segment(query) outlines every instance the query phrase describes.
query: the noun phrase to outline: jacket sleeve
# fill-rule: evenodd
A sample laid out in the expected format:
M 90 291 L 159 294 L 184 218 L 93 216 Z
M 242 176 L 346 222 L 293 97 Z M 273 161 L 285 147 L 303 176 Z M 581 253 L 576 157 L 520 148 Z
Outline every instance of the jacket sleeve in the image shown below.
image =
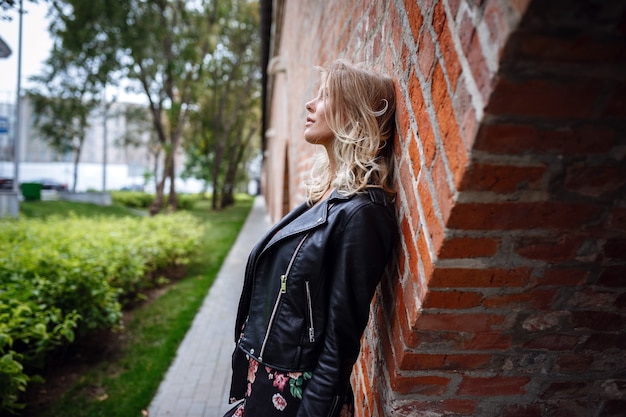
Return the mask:
M 348 388 L 351 371 L 360 351 L 360 340 L 369 317 L 370 305 L 376 287 L 380 280 L 394 245 L 397 232 L 395 221 L 385 207 L 374 203 L 370 203 L 359 207 L 345 223 L 344 229 L 338 232 L 328 246 L 327 250 L 332 259 L 329 263 L 330 278 L 329 309 L 323 347 L 311 380 L 303 394 L 302 402 L 297 414 L 298 417 L 332 417 L 338 414 L 338 409 Z

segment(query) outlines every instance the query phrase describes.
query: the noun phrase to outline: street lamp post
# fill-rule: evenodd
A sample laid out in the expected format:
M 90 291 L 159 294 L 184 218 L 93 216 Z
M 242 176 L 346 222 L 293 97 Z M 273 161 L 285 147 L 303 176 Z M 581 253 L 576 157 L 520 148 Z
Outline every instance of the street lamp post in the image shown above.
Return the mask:
M 16 110 L 16 115 L 13 151 L 14 165 L 13 186 L 13 190 L 15 193 L 19 193 L 19 173 L 20 151 L 20 135 L 21 131 L 20 127 L 21 123 L 21 78 L 22 44 L 22 32 L 23 10 L 23 0 L 20 0 L 19 7 L 18 47 L 18 58 L 17 81 Z

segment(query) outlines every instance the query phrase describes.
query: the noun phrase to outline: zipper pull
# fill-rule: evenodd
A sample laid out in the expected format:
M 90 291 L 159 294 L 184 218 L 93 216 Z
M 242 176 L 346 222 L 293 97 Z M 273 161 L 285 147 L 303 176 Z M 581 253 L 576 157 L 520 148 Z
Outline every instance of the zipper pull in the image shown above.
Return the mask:
M 287 276 L 285 275 L 281 275 L 281 285 L 280 292 L 284 294 L 285 292 L 286 294 L 287 284 Z
M 315 342 L 314 329 L 313 327 L 309 327 L 309 338 L 311 343 Z

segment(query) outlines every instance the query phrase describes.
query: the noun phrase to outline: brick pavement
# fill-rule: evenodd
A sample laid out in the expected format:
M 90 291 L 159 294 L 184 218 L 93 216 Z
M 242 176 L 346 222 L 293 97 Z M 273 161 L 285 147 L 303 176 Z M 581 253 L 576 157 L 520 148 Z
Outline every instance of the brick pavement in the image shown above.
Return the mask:
M 253 246 L 269 228 L 263 197 L 257 197 L 250 213 L 234 245 L 225 260 L 210 290 L 184 339 L 179 347 L 176 357 L 160 386 L 148 410 L 150 417 L 220 417 L 228 408 L 228 390 L 230 383 L 230 366 L 231 354 L 234 347 L 233 336 L 233 328 L 238 300 L 243 282 L 243 276 L 248 255 Z

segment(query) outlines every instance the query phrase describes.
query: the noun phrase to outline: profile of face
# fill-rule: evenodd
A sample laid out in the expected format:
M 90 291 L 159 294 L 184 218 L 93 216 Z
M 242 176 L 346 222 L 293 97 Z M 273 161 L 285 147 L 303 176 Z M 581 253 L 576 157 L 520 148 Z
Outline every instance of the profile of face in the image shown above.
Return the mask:
M 309 143 L 318 145 L 329 146 L 333 139 L 334 135 L 327 122 L 326 117 L 326 112 L 329 106 L 328 99 L 328 95 L 323 88 L 318 91 L 317 97 L 306 103 L 305 107 L 308 112 L 305 125 L 304 136 L 305 140 Z

